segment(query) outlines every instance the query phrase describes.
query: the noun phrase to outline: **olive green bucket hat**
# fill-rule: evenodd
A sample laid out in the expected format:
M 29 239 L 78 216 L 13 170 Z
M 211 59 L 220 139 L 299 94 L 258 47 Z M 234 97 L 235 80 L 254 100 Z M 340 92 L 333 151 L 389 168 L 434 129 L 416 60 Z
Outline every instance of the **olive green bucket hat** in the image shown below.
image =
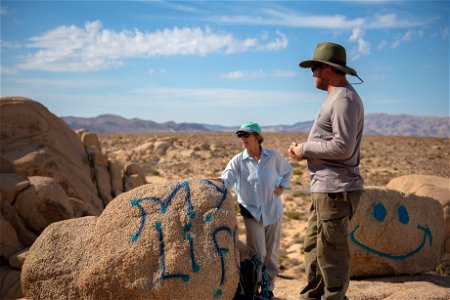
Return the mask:
M 313 57 L 311 60 L 307 60 L 300 62 L 299 66 L 303 68 L 310 68 L 317 63 L 321 63 L 329 65 L 347 74 L 359 77 L 358 76 L 356 70 L 346 65 L 346 51 L 344 47 L 338 44 L 330 42 L 322 42 L 318 43 L 314 51 Z

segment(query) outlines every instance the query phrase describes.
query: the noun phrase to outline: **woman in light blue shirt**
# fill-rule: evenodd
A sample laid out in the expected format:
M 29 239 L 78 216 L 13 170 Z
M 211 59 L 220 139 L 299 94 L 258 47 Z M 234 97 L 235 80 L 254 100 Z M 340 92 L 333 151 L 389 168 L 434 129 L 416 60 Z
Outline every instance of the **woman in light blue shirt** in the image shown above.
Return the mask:
M 281 220 L 283 212 L 283 208 L 280 196 L 288 185 L 292 171 L 292 167 L 280 154 L 275 151 L 264 148 L 260 145 L 264 141 L 259 124 L 253 122 L 249 122 L 242 125 L 236 134 L 245 149 L 231 159 L 220 177 L 225 185 L 230 190 L 235 184 L 239 206 L 244 219 L 249 257 L 256 255 L 260 257 L 266 267 L 269 280 L 269 296 L 273 297 L 275 278 L 279 270 L 278 261 L 278 253 L 281 235 Z

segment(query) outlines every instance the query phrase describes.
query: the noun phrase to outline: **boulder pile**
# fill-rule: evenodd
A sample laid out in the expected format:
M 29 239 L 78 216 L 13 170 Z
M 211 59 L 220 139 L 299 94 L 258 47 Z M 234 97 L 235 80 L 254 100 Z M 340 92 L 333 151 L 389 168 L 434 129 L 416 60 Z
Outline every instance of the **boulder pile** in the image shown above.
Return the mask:
M 146 183 L 144 175 L 137 165 L 129 165 L 122 167 L 111 162 L 102 151 L 97 135 L 83 130 L 76 133 L 72 130 L 59 118 L 50 112 L 40 103 L 21 97 L 1 97 L 0 102 L 0 235 L 0 282 L 10 281 L 7 285 L 3 284 L 0 289 L 0 299 L 20 298 L 20 270 L 26 250 L 49 224 L 63 220 L 85 216 L 98 216 L 113 198 L 121 193 L 132 189 Z

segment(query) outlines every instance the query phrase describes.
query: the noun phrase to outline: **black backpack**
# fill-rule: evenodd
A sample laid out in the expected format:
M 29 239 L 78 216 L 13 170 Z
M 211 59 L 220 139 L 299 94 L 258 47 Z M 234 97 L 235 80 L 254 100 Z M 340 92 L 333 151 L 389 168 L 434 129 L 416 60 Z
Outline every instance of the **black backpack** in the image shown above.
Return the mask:
M 268 277 L 266 273 L 266 268 L 261 260 L 258 256 L 254 256 L 249 259 L 245 259 L 240 262 L 240 279 L 238 287 L 235 296 L 233 300 L 243 300 L 268 299 L 269 283 Z

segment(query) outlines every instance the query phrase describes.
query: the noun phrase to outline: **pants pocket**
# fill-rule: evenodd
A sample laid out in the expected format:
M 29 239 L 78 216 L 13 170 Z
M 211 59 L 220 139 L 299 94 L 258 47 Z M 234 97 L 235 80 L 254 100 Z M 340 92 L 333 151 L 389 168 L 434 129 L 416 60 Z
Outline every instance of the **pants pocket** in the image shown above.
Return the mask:
M 313 193 L 313 199 L 319 221 L 324 221 L 344 218 L 349 216 L 351 209 L 351 205 L 344 196 L 344 193 Z
M 322 242 L 324 245 L 333 246 L 333 249 L 336 250 L 341 246 L 345 246 L 347 242 L 347 238 L 348 218 L 347 216 L 336 219 L 331 219 L 321 222 Z

